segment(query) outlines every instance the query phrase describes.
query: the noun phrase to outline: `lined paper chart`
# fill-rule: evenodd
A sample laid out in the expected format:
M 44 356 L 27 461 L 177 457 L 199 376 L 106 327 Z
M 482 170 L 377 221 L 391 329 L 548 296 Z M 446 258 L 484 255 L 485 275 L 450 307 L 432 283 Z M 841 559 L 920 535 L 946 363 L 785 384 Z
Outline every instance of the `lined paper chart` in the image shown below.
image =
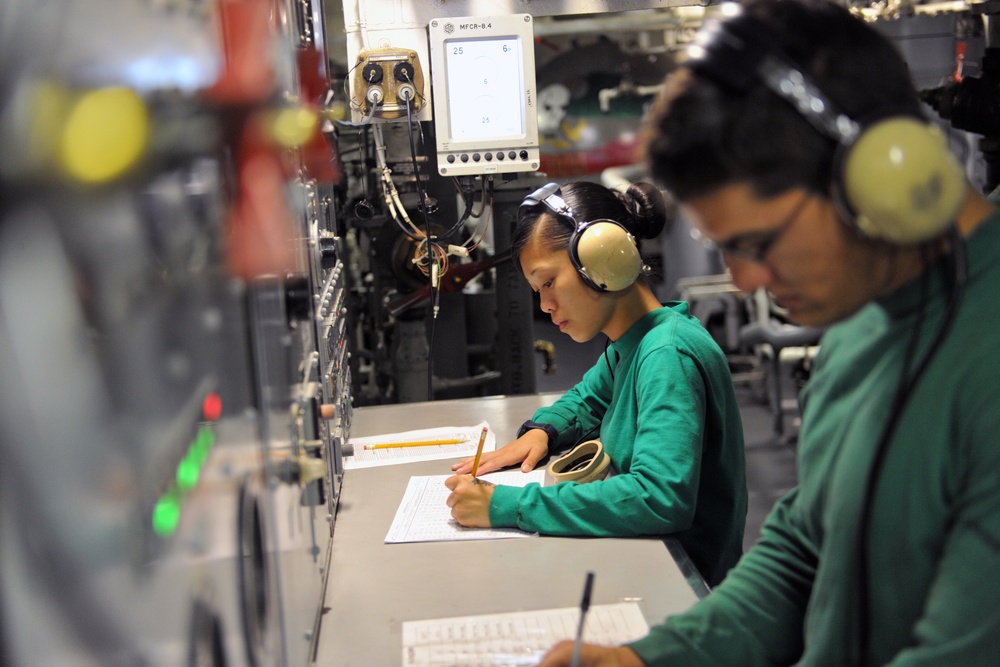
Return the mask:
M 451 475 L 412 476 L 384 542 L 395 543 L 535 537 L 538 533 L 530 533 L 514 528 L 470 528 L 459 525 L 451 516 L 451 511 L 446 502 L 451 491 L 443 484 Z M 500 471 L 480 476 L 484 481 L 511 486 L 524 486 L 533 482 L 541 484 L 544 479 L 544 467 L 527 473 L 516 470 Z
M 475 455 L 483 427 L 487 428 L 487 435 L 483 451 L 494 451 L 496 447 L 496 436 L 486 421 L 473 426 L 463 427 L 454 426 L 417 430 L 368 437 L 352 438 L 348 441 L 353 451 L 350 455 L 344 457 L 344 469 L 362 468 L 425 461 L 459 458 Z M 406 446 L 399 446 L 408 443 L 431 443 L 444 442 L 445 444 Z
M 557 609 L 403 622 L 403 667 L 438 667 L 460 665 L 467 667 L 518 666 L 536 665 L 558 641 L 574 638 L 580 615 L 580 608 Z M 648 633 L 649 628 L 636 601 L 590 606 L 584 625 L 583 639 L 587 644 L 618 645 L 639 639 Z

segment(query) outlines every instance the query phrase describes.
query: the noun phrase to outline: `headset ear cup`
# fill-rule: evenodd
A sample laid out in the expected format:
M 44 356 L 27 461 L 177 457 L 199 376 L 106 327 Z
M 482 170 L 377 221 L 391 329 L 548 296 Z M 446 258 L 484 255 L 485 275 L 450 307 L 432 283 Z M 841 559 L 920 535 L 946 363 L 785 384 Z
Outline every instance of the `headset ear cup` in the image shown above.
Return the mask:
M 952 223 L 965 197 L 966 185 L 963 171 L 949 150 L 944 134 L 935 126 L 912 117 L 895 117 L 880 121 L 865 129 L 855 142 L 846 148 L 841 163 L 841 195 L 850 209 L 857 227 L 866 235 L 899 244 L 917 243 L 938 236 Z
M 597 290 L 613 292 L 622 290 L 632 285 L 641 273 L 643 265 L 634 237 L 618 223 L 606 220 L 593 222 L 585 225 L 574 234 L 570 244 L 570 255 L 572 262 L 587 284 Z

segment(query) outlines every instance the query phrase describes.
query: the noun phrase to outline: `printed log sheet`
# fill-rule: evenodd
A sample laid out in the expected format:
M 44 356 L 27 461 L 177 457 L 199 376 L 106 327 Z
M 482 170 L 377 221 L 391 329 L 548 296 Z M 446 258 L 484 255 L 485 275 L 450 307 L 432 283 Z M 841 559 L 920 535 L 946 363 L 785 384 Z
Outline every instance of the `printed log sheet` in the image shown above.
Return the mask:
M 443 483 L 450 475 L 412 476 L 385 540 L 385 543 L 395 543 L 533 537 L 538 533 L 530 533 L 514 528 L 470 528 L 459 525 L 451 516 L 451 511 L 446 502 L 450 491 Z M 480 476 L 482 480 L 512 486 L 524 486 L 533 482 L 541 484 L 544 479 L 544 467 L 527 473 L 517 470 L 499 471 Z
M 436 667 L 460 665 L 470 667 L 537 665 L 546 652 L 559 641 L 574 638 L 580 615 L 580 608 L 559 609 L 403 622 L 403 667 Z M 617 645 L 638 639 L 648 634 L 648 626 L 636 601 L 590 606 L 584 625 L 583 641 L 593 644 Z

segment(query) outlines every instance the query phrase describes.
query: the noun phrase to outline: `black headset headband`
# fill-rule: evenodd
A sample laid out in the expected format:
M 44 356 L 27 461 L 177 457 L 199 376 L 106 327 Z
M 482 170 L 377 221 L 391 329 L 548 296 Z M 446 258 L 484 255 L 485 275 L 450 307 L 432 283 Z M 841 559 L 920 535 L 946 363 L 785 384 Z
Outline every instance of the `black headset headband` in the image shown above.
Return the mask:
M 737 3 L 726 3 L 723 17 L 712 19 L 699 34 L 697 41 L 688 47 L 685 66 L 718 82 L 737 90 L 745 91 L 760 83 L 795 107 L 818 131 L 844 145 L 852 144 L 860 132 L 859 124 L 840 110 L 802 71 L 782 49 L 783 39 L 780 33 L 763 21 L 748 13 Z
M 518 208 L 518 219 L 522 218 L 526 213 L 539 206 L 544 206 L 550 211 L 558 216 L 570 220 L 575 230 L 587 225 L 590 221 L 579 221 L 573 210 L 562 197 L 560 185 L 556 183 L 548 183 L 526 197 Z

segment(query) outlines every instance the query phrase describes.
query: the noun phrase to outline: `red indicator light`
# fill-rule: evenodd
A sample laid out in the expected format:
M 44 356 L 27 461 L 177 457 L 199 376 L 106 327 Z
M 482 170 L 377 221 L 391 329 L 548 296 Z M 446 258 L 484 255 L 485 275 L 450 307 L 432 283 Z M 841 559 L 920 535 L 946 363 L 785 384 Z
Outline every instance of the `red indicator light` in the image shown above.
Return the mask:
M 220 417 L 222 412 L 222 401 L 220 396 L 216 392 L 212 392 L 207 394 L 203 402 L 203 411 L 204 419 L 211 422 L 217 421 Z

